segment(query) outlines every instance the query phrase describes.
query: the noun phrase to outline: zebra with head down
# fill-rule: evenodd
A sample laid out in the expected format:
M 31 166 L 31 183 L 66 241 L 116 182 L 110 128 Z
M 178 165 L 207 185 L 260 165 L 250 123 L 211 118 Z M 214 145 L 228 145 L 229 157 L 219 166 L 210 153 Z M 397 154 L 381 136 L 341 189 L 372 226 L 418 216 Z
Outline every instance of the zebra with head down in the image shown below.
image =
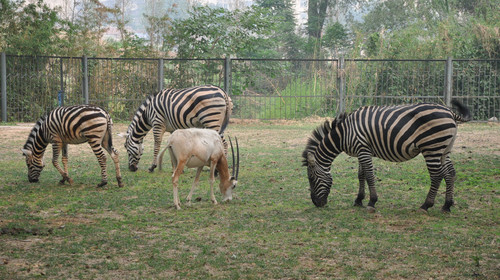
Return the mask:
M 372 161 L 373 156 L 392 162 L 401 162 L 409 160 L 421 153 L 424 157 L 431 180 L 431 186 L 426 199 L 420 208 L 426 211 L 433 206 L 440 183 L 444 179 L 446 183 L 446 194 L 445 203 L 441 210 L 448 212 L 453 204 L 453 197 L 454 183 L 456 172 L 449 157 L 457 132 L 457 121 L 467 121 L 471 119 L 468 108 L 457 101 L 452 102 L 458 109 L 458 115 L 445 106 L 427 103 L 412 105 L 383 107 L 377 106 L 371 106 L 363 107 L 349 114 L 342 114 L 334 120 L 331 124 L 327 121 L 313 132 L 302 155 L 303 159 L 303 165 L 307 167 L 311 199 L 318 208 L 326 205 L 333 179 L 330 170 L 333 160 L 342 152 L 358 158 L 359 166 L 358 172 L 359 190 L 354 205 L 363 206 L 362 201 L 365 197 L 365 181 L 368 185 L 370 198 L 368 207 L 373 210 L 378 198 L 375 187 L 375 180 Z
M 119 165 L 118 153 L 113 146 L 112 137 L 112 120 L 108 113 L 100 107 L 89 105 L 78 105 L 66 107 L 58 107 L 39 119 L 33 127 L 25 144 L 21 150 L 26 159 L 26 163 L 28 168 L 28 178 L 30 182 L 38 182 L 41 171 L 44 167 L 43 158 L 47 145 L 52 143 L 53 153 L 52 163 L 62 176 L 61 184 L 67 182 L 72 184 L 73 180 L 69 177 L 67 165 L 68 161 L 68 144 L 79 144 L 88 142 L 97 158 L 101 168 L 101 174 L 102 180 L 97 187 L 101 187 L 107 184 L 106 157 L 104 149 L 110 154 L 115 166 L 116 176 L 119 187 L 123 186 Z M 62 152 L 62 158 L 63 168 L 60 167 L 58 160 L 60 152 Z
M 126 138 L 125 147 L 128 153 L 129 170 L 134 171 L 138 170 L 138 165 L 143 153 L 143 139 L 152 128 L 154 137 L 154 146 L 153 161 L 149 171 L 152 173 L 158 164 L 158 155 L 163 137 L 164 132 L 172 132 L 178 129 L 195 127 L 212 129 L 218 132 L 223 138 L 223 133 L 229 121 L 233 106 L 231 99 L 225 91 L 218 87 L 209 85 L 181 89 L 165 89 L 156 94 L 149 96 L 140 106 L 136 112 L 126 134 L 118 134 Z

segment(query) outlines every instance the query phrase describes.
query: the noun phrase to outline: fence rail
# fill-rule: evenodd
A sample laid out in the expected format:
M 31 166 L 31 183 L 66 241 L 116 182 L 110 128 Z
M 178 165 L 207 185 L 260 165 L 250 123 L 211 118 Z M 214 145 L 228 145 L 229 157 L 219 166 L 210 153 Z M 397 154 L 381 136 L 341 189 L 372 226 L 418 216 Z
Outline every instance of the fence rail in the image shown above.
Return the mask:
M 137 108 L 147 96 L 165 87 L 179 88 L 205 84 L 213 84 L 224 88 L 232 97 L 234 105 L 233 117 L 259 119 L 296 119 L 314 115 L 332 117 L 343 111 L 351 111 L 362 105 L 390 105 L 423 102 L 433 102 L 450 105 L 451 99 L 459 99 L 471 109 L 475 120 L 486 120 L 492 117 L 500 118 L 500 60 L 465 60 L 461 59 L 431 60 L 377 60 L 340 58 L 336 59 L 252 59 L 236 58 L 214 59 L 183 59 L 171 58 L 149 59 L 115 58 L 15 56 L 2 53 L 0 57 L 1 113 L 3 122 L 33 122 L 47 111 L 57 106 L 89 103 L 101 106 L 109 111 L 115 120 L 130 120 Z

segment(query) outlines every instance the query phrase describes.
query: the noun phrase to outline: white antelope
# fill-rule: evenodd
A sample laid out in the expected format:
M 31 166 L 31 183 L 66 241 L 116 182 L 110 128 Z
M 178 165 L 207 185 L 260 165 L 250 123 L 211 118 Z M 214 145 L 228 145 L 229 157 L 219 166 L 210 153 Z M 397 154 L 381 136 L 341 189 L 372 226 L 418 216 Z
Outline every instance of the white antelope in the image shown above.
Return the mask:
M 178 195 L 178 180 L 185 166 L 189 168 L 197 168 L 196 176 L 189 194 L 186 199 L 189 206 L 195 188 L 199 182 L 199 177 L 204 166 L 210 166 L 210 191 L 211 201 L 216 205 L 217 203 L 213 190 L 213 184 L 215 181 L 215 170 L 219 171 L 220 181 L 219 188 L 224 197 L 222 201 L 232 200 L 232 191 L 236 187 L 239 168 L 239 149 L 237 139 L 236 140 L 237 158 L 236 165 L 233 146 L 230 137 L 229 139 L 231 147 L 233 164 L 233 169 L 230 175 L 227 159 L 224 152 L 223 142 L 220 135 L 213 129 L 187 128 L 174 131 L 169 138 L 167 144 L 167 148 L 170 154 L 173 170 L 172 179 L 174 204 L 177 209 L 180 209 L 180 201 Z M 163 152 L 159 160 L 159 166 L 161 167 Z

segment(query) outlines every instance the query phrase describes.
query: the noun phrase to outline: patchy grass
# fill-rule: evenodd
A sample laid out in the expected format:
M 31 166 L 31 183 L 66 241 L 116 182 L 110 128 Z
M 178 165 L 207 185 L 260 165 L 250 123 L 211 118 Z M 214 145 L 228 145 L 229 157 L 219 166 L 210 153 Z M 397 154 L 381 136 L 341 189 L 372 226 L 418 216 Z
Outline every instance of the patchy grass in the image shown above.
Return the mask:
M 307 178 L 300 156 L 308 136 L 322 120 L 312 119 L 305 121 L 283 122 L 233 121 L 226 134 L 238 137 L 241 149 L 241 168 L 236 200 L 213 206 L 209 198 L 208 172 L 204 172 L 192 206 L 176 211 L 173 206 L 169 164 L 152 174 L 146 172 L 152 160 L 152 136 L 148 135 L 145 142 L 145 152 L 138 173 L 129 172 L 122 138 L 114 137 L 115 145 L 119 151 L 125 188 L 117 188 L 113 165 L 109 167 L 109 185 L 103 189 L 94 188 L 100 181 L 99 166 L 88 145 L 69 146 L 69 170 L 75 184 L 59 186 L 60 175 L 50 163 L 51 147 L 46 154 L 46 166 L 37 185 L 28 183 L 25 162 L 19 150 L 27 138 L 31 125 L 21 124 L 0 128 L 0 263 L 0 279 L 40 278 L 61 279 L 77 278 L 86 279 L 172 278 L 189 279 L 221 278 L 226 279 L 324 279 L 328 278 L 391 279 L 498 279 L 500 274 L 500 210 L 500 126 L 482 123 L 460 125 L 458 136 L 452 156 L 457 172 L 455 206 L 450 214 L 442 214 L 439 209 L 444 202 L 444 182 L 434 208 L 426 215 L 417 211 L 429 190 L 429 177 L 422 157 L 398 164 L 375 160 L 379 199 L 376 214 L 352 206 L 357 192 L 357 160 L 344 155 L 335 160 L 332 169 L 334 183 L 327 208 L 315 208 L 309 198 Z M 189 170 L 181 177 L 180 190 L 182 203 L 189 190 L 196 170 Z M 115 124 L 114 133 L 125 131 L 126 124 Z

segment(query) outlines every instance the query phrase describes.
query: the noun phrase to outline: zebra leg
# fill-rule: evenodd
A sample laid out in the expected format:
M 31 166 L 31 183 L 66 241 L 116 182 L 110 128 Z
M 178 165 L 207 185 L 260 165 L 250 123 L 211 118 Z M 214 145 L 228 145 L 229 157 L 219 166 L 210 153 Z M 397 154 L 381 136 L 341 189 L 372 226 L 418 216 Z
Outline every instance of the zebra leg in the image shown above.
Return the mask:
M 199 183 L 199 179 L 201 172 L 203 168 L 204 167 L 199 167 L 197 170 L 197 171 L 194 182 L 193 181 L 192 187 L 186 199 L 186 200 L 189 206 L 190 204 L 191 206 L 191 202 L 192 196 L 196 187 L 197 187 Z
M 69 183 L 70 185 L 73 184 L 73 181 L 70 177 L 69 179 L 68 166 L 68 144 L 63 144 L 62 147 L 62 160 L 64 172 L 65 175 L 66 173 L 66 179 Z
M 436 157 L 426 156 L 426 162 L 431 181 L 431 186 L 425 201 L 420 208 L 426 211 L 435 204 L 435 198 L 440 185 L 443 178 L 443 167 L 440 162 L 436 163 Z
M 447 172 L 445 173 L 444 177 L 446 184 L 446 190 L 445 203 L 442 208 L 443 213 L 444 212 L 451 212 L 450 207 L 454 205 L 453 195 L 454 191 L 454 183 L 456 179 L 456 172 L 454 168 L 453 164 L 449 158 L 447 156 L 445 164 L 445 168 Z
M 115 167 L 116 176 L 117 182 L 119 187 L 124 187 L 124 183 L 123 183 L 120 169 L 119 164 L 119 158 L 118 151 L 113 147 L 111 147 L 111 152 L 108 151 L 114 163 Z
M 375 178 L 373 169 L 373 165 L 371 157 L 372 156 L 368 153 L 364 153 L 359 155 L 358 154 L 358 159 L 363 171 L 366 182 L 367 180 L 370 196 L 370 200 L 368 204 L 369 210 L 373 210 L 377 201 L 378 201 L 378 197 L 375 186 Z
M 158 156 L 160 149 L 163 136 L 165 132 L 165 128 L 163 126 L 159 125 L 155 125 L 153 128 L 154 140 L 154 147 L 153 162 L 151 166 L 148 170 L 150 172 L 154 172 L 154 170 L 157 166 L 158 162 Z
M 110 155 L 114 163 L 115 167 L 116 176 L 117 182 L 119 187 L 123 187 L 124 185 L 123 183 L 119 165 L 119 154 L 117 150 L 113 147 L 108 145 L 107 141 L 103 141 L 102 145 L 104 148 Z
M 364 171 L 361 165 L 362 164 L 359 164 L 358 173 L 359 185 L 359 189 L 357 197 L 354 203 L 354 206 L 358 206 L 363 207 L 363 203 L 362 201 L 365 197 L 365 176 Z
M 107 183 L 106 159 L 106 156 L 100 143 L 96 141 L 89 141 L 89 144 L 98 160 L 99 164 L 101 168 L 101 176 L 102 178 L 101 183 L 99 183 L 97 187 L 102 187 L 106 185 Z
M 62 176 L 62 180 L 58 183 L 63 184 L 66 182 L 64 181 L 69 181 L 69 178 L 62 168 L 60 166 L 58 161 L 59 155 L 60 152 L 63 147 L 63 144 L 60 142 L 56 142 L 52 144 L 53 152 L 53 156 L 52 161 L 53 165 L 58 171 L 61 175 Z

